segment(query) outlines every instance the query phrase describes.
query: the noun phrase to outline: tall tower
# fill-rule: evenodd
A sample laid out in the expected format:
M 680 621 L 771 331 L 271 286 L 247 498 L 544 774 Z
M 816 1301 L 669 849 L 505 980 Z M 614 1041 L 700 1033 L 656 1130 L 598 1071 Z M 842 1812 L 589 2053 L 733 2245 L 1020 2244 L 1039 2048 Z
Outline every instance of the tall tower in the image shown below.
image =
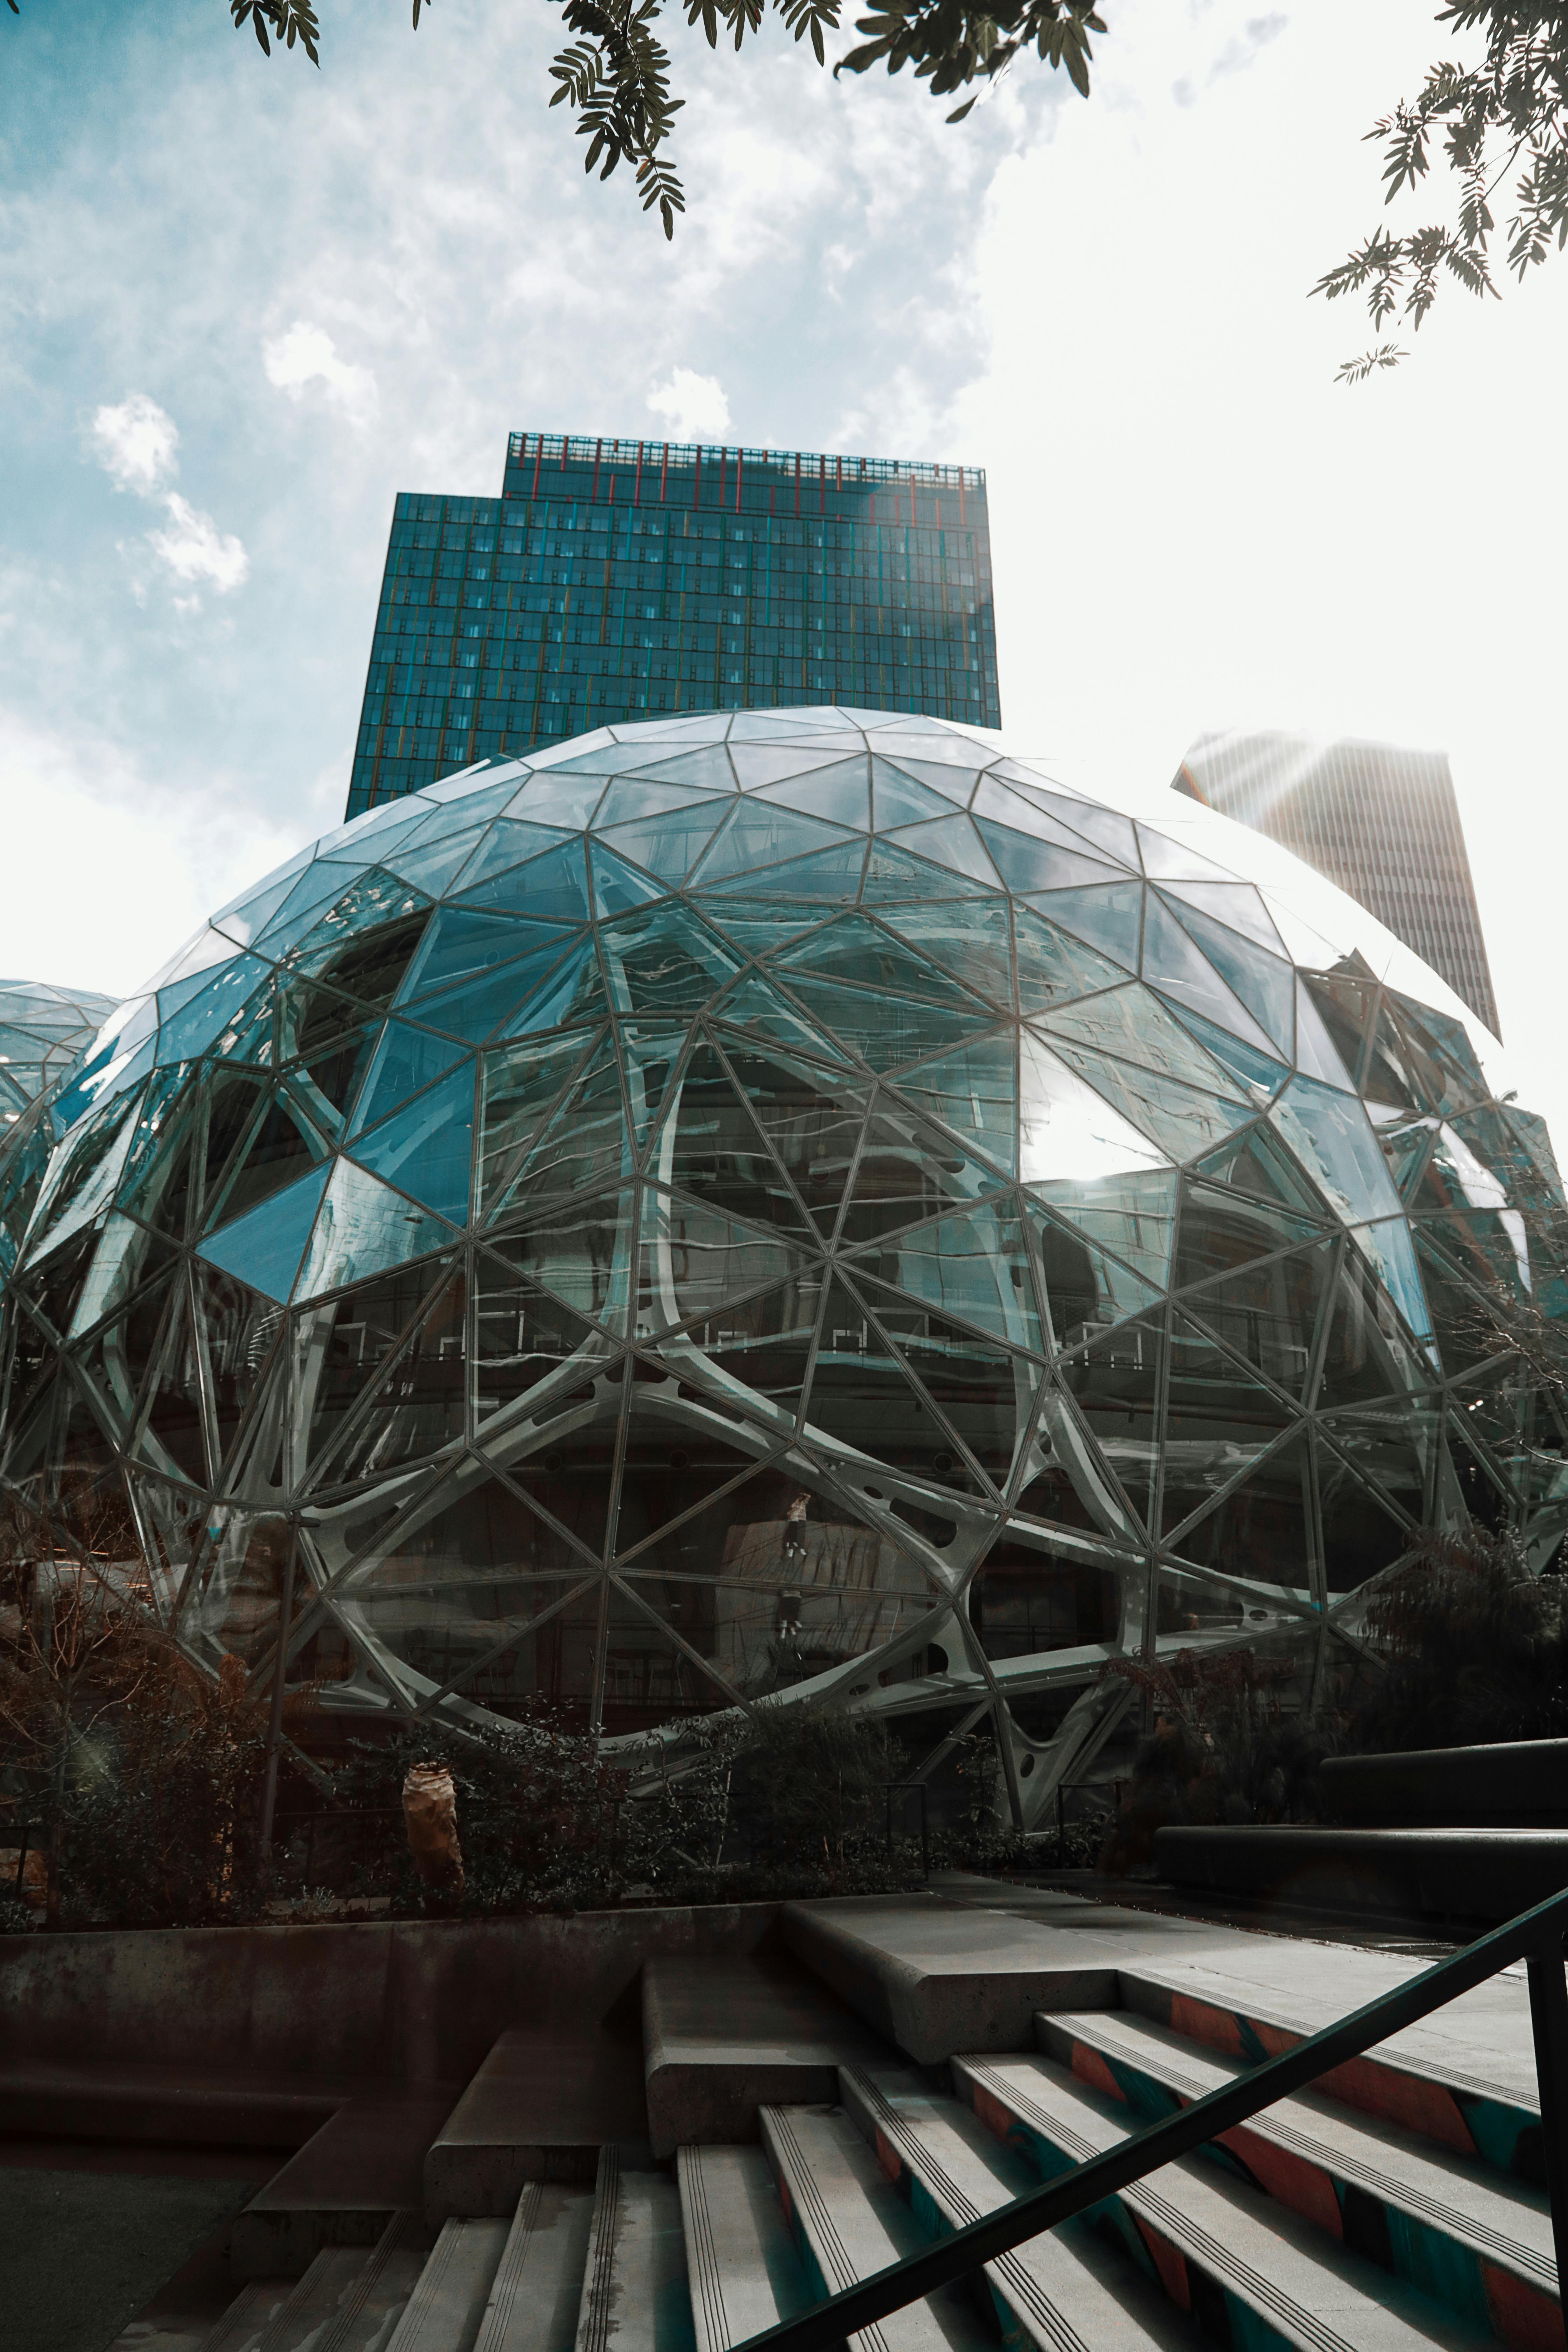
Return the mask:
M 1288 733 L 1234 733 L 1202 735 L 1188 752 L 1172 787 L 1277 840 L 1354 898 L 1441 976 L 1496 1035 L 1500 1034 L 1489 966 L 1447 755 L 1350 739 L 1326 742 Z
M 980 468 L 876 458 L 528 433 L 510 436 L 500 499 L 397 494 L 348 799 L 349 816 L 490 754 L 521 752 L 589 730 L 689 709 L 839 703 L 1000 725 L 985 481 Z

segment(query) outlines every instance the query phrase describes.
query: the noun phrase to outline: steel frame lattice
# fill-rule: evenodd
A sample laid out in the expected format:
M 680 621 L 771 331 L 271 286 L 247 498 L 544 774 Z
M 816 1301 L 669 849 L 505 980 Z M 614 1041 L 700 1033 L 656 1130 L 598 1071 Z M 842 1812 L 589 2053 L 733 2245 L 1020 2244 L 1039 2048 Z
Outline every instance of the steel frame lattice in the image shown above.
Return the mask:
M 616 1738 L 790 1690 L 931 1721 L 940 1753 L 967 1721 L 995 1721 L 1015 1816 L 1030 1821 L 1108 1721 L 1107 1656 L 1264 1640 L 1316 1673 L 1423 1524 L 1515 1525 L 1543 1563 L 1568 1525 L 1563 1424 L 1497 1316 L 1555 1317 L 1568 1302 L 1542 1238 L 1563 1200 L 1543 1125 L 1498 1095 L 1491 1041 L 1386 933 L 1281 853 L 1198 808 L 1143 824 L 932 719 L 831 709 L 707 714 L 617 729 L 454 776 L 331 834 L 231 906 L 110 1022 L 65 1088 L 0 1144 L 0 1481 L 23 1506 L 94 1495 L 121 1511 L 148 1603 L 197 1660 L 241 1657 L 257 1683 L 318 1681 L 338 1714 L 483 1723 L 548 1696 Z

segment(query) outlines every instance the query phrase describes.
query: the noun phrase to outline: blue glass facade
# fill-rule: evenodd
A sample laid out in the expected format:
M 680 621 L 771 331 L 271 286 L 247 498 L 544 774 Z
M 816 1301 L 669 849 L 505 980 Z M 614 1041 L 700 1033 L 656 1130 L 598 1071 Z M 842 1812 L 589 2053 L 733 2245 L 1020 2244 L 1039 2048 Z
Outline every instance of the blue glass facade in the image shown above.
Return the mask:
M 1000 726 L 985 482 L 981 469 L 869 458 L 521 433 L 510 436 L 500 499 L 397 495 L 346 812 L 351 817 L 482 758 L 522 753 L 590 729 L 695 709 L 843 705 Z

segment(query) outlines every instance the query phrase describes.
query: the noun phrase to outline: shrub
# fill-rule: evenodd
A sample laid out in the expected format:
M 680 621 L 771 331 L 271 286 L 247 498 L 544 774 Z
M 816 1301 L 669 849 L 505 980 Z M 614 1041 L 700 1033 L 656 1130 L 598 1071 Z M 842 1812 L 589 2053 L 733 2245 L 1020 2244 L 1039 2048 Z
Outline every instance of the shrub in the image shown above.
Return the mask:
M 1382 1676 L 1358 1695 L 1348 1723 L 1352 1746 L 1376 1751 L 1568 1735 L 1568 1583 L 1560 1576 L 1534 1577 L 1518 1537 L 1473 1527 L 1458 1536 L 1424 1531 L 1413 1557 L 1387 1578 L 1368 1604 L 1366 1634 L 1384 1664 Z

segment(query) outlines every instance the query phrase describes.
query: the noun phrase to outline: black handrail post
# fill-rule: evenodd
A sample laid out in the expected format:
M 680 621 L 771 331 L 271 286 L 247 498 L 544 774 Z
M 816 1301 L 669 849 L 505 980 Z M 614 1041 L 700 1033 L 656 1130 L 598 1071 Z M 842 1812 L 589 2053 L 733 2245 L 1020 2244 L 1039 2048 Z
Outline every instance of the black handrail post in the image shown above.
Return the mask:
M 1548 1934 L 1542 1948 L 1528 1956 L 1527 1969 L 1542 2124 L 1542 2152 L 1546 2184 L 1550 2197 L 1554 2246 L 1560 2288 L 1568 2284 L 1568 1984 L 1565 1980 L 1563 1936 L 1560 1925 Z
M 921 1830 L 923 1876 L 928 1882 L 931 1874 L 930 1856 L 928 1792 L 926 1782 L 916 1782 L 920 1793 L 921 1820 Z

